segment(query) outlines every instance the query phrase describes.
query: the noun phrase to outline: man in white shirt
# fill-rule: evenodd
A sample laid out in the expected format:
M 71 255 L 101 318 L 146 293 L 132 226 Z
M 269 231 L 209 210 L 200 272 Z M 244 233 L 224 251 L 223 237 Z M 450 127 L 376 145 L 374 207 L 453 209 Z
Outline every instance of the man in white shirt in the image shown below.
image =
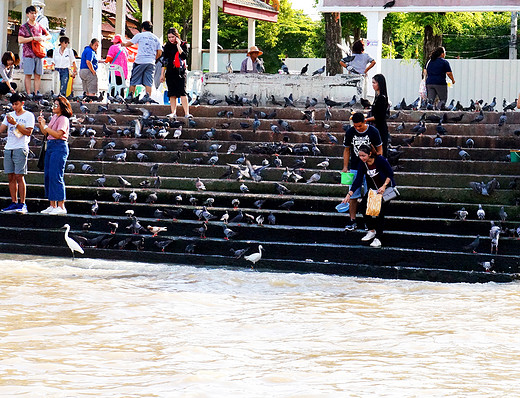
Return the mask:
M 60 39 L 60 44 L 58 48 L 54 50 L 53 57 L 53 61 L 54 69 L 59 73 L 60 79 L 60 93 L 62 96 L 66 96 L 66 92 L 69 79 L 69 70 L 72 70 L 72 77 L 74 78 L 76 74 L 76 67 L 74 54 L 72 50 L 68 46 L 69 42 L 69 38 L 63 35 Z
M 14 93 L 10 99 L 14 111 L 9 113 L 4 119 L 0 127 L 0 134 L 7 132 L 7 140 L 4 150 L 4 173 L 8 175 L 9 187 L 12 203 L 1 211 L 4 212 L 10 212 L 27 213 L 27 207 L 25 203 L 26 193 L 26 186 L 24 176 L 27 172 L 27 161 L 29 150 L 29 143 L 35 121 L 34 115 L 23 108 L 24 103 L 24 99 L 19 93 Z
M 136 85 L 144 85 L 146 90 L 146 94 L 141 101 L 146 102 L 151 102 L 152 87 L 156 61 L 162 54 L 162 45 L 157 36 L 152 33 L 153 24 L 149 21 L 143 21 L 141 28 L 141 32 L 134 36 L 130 41 L 122 42 L 122 46 L 129 47 L 134 44 L 138 44 L 138 52 L 132 70 L 132 74 L 130 80 L 129 95 L 127 98 L 128 101 L 133 101 L 133 95 L 135 91 Z

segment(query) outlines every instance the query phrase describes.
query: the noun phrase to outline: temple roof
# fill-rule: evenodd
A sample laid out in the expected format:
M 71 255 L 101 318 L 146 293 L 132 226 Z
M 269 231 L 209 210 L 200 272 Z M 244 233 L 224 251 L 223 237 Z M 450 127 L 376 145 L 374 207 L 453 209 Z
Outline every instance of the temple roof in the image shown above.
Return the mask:
M 278 10 L 272 6 L 261 0 L 223 0 L 223 12 L 228 14 L 272 22 L 277 22 Z
M 225 0 L 227 3 L 234 4 L 251 8 L 257 8 L 257 9 L 275 12 L 278 11 L 270 5 L 265 2 L 261 0 Z

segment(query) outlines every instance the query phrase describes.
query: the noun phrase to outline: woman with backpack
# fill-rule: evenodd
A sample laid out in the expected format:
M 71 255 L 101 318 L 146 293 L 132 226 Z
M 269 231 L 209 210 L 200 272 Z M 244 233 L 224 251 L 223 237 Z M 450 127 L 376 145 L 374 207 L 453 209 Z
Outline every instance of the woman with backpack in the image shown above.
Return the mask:
M 161 82 L 166 82 L 168 90 L 168 95 L 170 100 L 171 112 L 168 116 L 174 119 L 177 115 L 177 98 L 180 98 L 184 113 L 186 118 L 191 118 L 186 90 L 186 81 L 187 77 L 186 70 L 186 60 L 188 55 L 187 42 L 181 40 L 180 36 L 176 28 L 170 28 L 167 33 L 168 40 L 164 47 L 163 54 L 163 64 L 161 76 Z

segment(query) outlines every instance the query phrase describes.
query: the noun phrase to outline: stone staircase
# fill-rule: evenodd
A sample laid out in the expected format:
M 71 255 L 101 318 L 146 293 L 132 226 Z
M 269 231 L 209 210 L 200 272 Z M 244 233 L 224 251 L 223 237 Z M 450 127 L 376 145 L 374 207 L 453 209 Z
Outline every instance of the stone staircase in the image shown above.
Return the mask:
M 108 119 L 105 113 L 96 114 L 98 104 L 88 104 L 94 123 L 86 126 L 95 130 L 96 145 L 90 150 L 89 137 L 79 136 L 80 124 L 70 141 L 69 163 L 76 169 L 66 174 L 68 216 L 52 216 L 36 213 L 49 205 L 44 198 L 43 173 L 36 171 L 36 158 L 29 161 L 27 215 L 0 214 L 0 252 L 69 256 L 61 228 L 67 222 L 71 227 L 71 234 L 101 241 L 95 246 L 85 244 L 85 257 L 225 267 L 251 268 L 251 263 L 242 258 L 234 259 L 231 250 L 250 248 L 246 255 L 256 252 L 260 243 L 265 251 L 254 269 L 453 282 L 513 281 L 520 275 L 520 242 L 517 235 L 502 233 L 498 255 L 490 255 L 490 219 L 498 223 L 500 206 L 504 207 L 509 216 L 501 225 L 503 229 L 513 230 L 520 226 L 520 178 L 516 188 L 509 188 L 513 179 L 520 176 L 520 163 L 511 163 L 507 158 L 510 150 L 519 148 L 520 137 L 515 134 L 520 118 L 518 113 L 509 113 L 507 125 L 497 127 L 499 113 L 487 113 L 482 124 L 472 124 L 475 114 L 465 113 L 461 122 L 443 124 L 447 131 L 441 146 L 434 146 L 436 123 L 427 123 L 427 131 L 408 148 L 403 142 L 424 112 L 401 112 L 400 117 L 389 124 L 394 146 L 401 145 L 396 177 L 401 195 L 389 208 L 382 249 L 372 249 L 360 241 L 366 231 L 344 232 L 346 217 L 333 209 L 346 193 L 346 188 L 339 183 L 343 149 L 343 125 L 350 114 L 343 109 L 333 109 L 329 132 L 338 139 L 339 144 L 331 144 L 322 123 L 325 109 L 316 109 L 316 125 L 301 120 L 301 111 L 294 108 L 254 108 L 253 112 L 278 113 L 274 120 L 262 119 L 257 133 L 239 123 L 252 124 L 252 118 L 243 114 L 249 107 L 198 106 L 191 109 L 197 126 L 184 126 L 180 139 L 172 139 L 174 128 L 166 139 L 120 137 L 116 130 L 133 129 L 132 122 L 141 116 L 140 107 L 149 110 L 153 119 L 163 119 L 170 107 L 155 105 L 125 107 L 117 104 L 109 105 L 109 115 L 116 120 L 116 125 L 108 127 L 112 134 L 105 138 L 102 130 Z M 287 166 L 294 164 L 303 155 L 295 154 L 303 144 L 309 144 L 310 133 L 318 135 L 320 156 L 307 155 L 302 182 L 318 170 L 317 164 L 329 157 L 331 167 L 322 171 L 319 183 L 282 182 L 291 192 L 280 196 L 275 188 Z M 243 153 L 254 166 L 269 162 L 260 182 L 221 178 Z M 227 211 L 231 219 L 240 211 L 254 217 L 264 216 L 263 225 L 245 220 L 227 225 L 237 234 L 225 240 L 221 216 Z M 132 210 L 142 226 L 165 226 L 168 230 L 154 237 L 147 230 L 135 235 L 127 228 L 131 223 L 126 210 Z M 217 217 L 208 222 L 204 239 L 195 230 L 203 225 L 194 213 L 209 197 L 215 200 L 207 210 Z M 477 194 L 468 186 L 471 181 L 488 181 L 496 177 L 502 187 L 488 197 Z M 456 146 L 463 146 L 471 136 L 476 146 L 468 150 L 472 160 L 461 161 Z M 279 119 L 289 121 L 292 131 L 273 134 L 269 126 Z M 266 143 L 284 143 L 293 146 L 293 154 L 282 149 L 278 156 Z M 216 165 L 207 164 L 209 147 L 221 144 Z M 477 255 L 462 249 L 479 234 L 481 242 Z M 104 161 L 96 160 L 101 148 L 110 141 L 115 142 L 115 149 L 108 149 Z M 470 213 L 466 221 L 456 220 L 454 212 L 463 207 Z M 157 163 L 160 188 L 153 187 L 156 178 L 150 176 L 150 168 Z M 126 162 L 116 162 L 112 157 L 124 149 L 128 149 Z M 1 180 L 4 203 L 9 203 L 6 175 Z M 478 220 L 475 213 L 480 203 L 486 210 L 486 220 Z M 215 139 L 205 141 L 202 136 L 212 127 L 216 128 Z M 496 260 L 492 272 L 485 272 L 481 262 Z M 195 183 L 197 176 L 206 185 L 206 191 L 196 190 Z M 118 175 L 130 182 L 132 187 L 120 188 Z M 125 197 L 117 203 L 111 198 L 115 189 Z M 279 205 L 290 199 L 295 205 L 288 211 Z M 174 220 L 163 211 L 183 210 Z M 117 222 L 119 227 L 115 234 L 110 234 L 109 222 Z M 137 203 L 131 204 L 127 196 L 134 190 L 137 194 Z M 98 215 L 90 215 L 94 199 L 99 205 Z M 406 131 L 399 135 L 393 131 L 404 121 Z M 152 191 L 158 196 L 154 204 L 145 202 Z M 216 116 L 222 111 L 233 111 L 232 118 Z M 284 165 L 278 169 L 272 165 L 277 155 Z M 74 114 L 81 118 L 80 104 L 73 104 Z M 155 243 L 171 239 L 164 251 Z M 105 175 L 105 186 L 98 186 L 94 180 Z M 93 172 L 81 171 L 85 162 L 93 167 Z M 238 145 L 234 153 L 226 154 L 231 143 Z M 270 213 L 277 219 L 273 226 L 267 222 Z M 260 209 L 253 203 L 259 199 L 266 200 Z M 141 163 L 137 158 L 139 152 L 149 158 Z M 240 192 L 242 182 L 250 189 L 248 193 Z M 233 198 L 240 201 L 238 209 L 232 205 Z M 165 146 L 164 150 L 155 150 L 154 144 Z M 151 184 L 145 188 L 139 186 L 144 180 Z M 449 117 L 459 116 L 460 112 L 449 112 Z M 195 248 L 191 253 L 186 247 L 193 244 Z M 185 150 L 190 143 L 196 150 Z

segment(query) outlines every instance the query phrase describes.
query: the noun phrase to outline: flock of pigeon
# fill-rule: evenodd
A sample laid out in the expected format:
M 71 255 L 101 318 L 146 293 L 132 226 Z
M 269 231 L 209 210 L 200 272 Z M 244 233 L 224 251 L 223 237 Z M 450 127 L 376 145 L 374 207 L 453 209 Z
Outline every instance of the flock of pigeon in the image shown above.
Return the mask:
M 277 224 L 274 212 L 253 214 L 240 208 L 240 195 L 250 192 L 248 184 L 262 181 L 266 169 L 279 169 L 280 180 L 273 183 L 273 193 L 284 195 L 291 193 L 285 182 L 315 183 L 321 181 L 320 171 L 309 172 L 305 169 L 307 156 L 322 157 L 315 163 L 318 169 L 328 170 L 331 160 L 321 155 L 320 143 L 338 144 L 338 139 L 331 131 L 332 108 L 339 107 L 353 111 L 367 109 L 370 104 L 367 100 L 353 97 L 351 101 L 340 103 L 325 97 L 322 104 L 315 98 L 307 98 L 304 104 L 297 105 L 291 94 L 279 101 L 272 95 L 268 104 L 274 106 L 269 114 L 255 108 L 259 105 L 257 97 L 249 98 L 236 95 L 225 99 L 208 98 L 206 103 L 211 106 L 226 103 L 230 109 L 219 110 L 215 115 L 223 120 L 217 127 L 222 130 L 239 128 L 256 132 L 263 123 L 268 123 L 273 138 L 266 142 L 250 143 L 241 150 L 234 161 L 221 162 L 221 154 L 234 155 L 244 139 L 241 134 L 234 132 L 229 135 L 232 140 L 226 149 L 219 143 L 205 144 L 218 138 L 217 128 L 211 128 L 197 138 L 182 140 L 184 130 L 199 128 L 195 119 L 178 120 L 154 116 L 147 108 L 126 104 L 116 98 L 108 98 L 114 105 L 98 104 L 96 114 L 85 104 L 80 105 L 81 114 L 72 118 L 71 136 L 89 138 L 88 145 L 89 149 L 100 148 L 93 160 L 98 161 L 125 163 L 130 153 L 138 162 L 150 162 L 148 151 L 168 151 L 172 163 L 191 160 L 193 164 L 226 165 L 227 170 L 220 178 L 240 181 L 239 194 L 230 201 L 236 214 L 215 214 L 212 210 L 215 199 L 209 196 L 201 204 L 196 196 L 184 197 L 180 194 L 174 195 L 174 208 L 156 208 L 153 218 L 176 221 L 181 214 L 186 215 L 185 202 L 194 207 L 193 215 L 186 217 L 202 222 L 192 232 L 201 240 L 205 238 L 210 221 L 222 227 L 222 238 L 229 240 L 237 235 L 233 225 L 252 224 Z M 441 114 L 424 113 L 416 125 L 408 128 L 405 122 L 398 124 L 394 131 L 402 134 L 410 130 L 413 136 L 399 140 L 395 137 L 391 143 L 388 156 L 390 163 L 397 169 L 402 146 L 412 146 L 415 137 L 427 133 L 428 123 L 436 123 L 434 146 L 443 146 L 442 137 L 448 133 L 443 124 L 460 122 L 472 110 L 477 115 L 465 123 L 481 123 L 484 119 L 484 111 L 493 111 L 496 106 L 496 98 L 489 104 L 473 100 L 467 109 L 452 101 Z M 84 234 L 71 235 L 83 247 L 113 248 L 120 249 L 143 249 L 146 235 L 153 238 L 153 245 L 163 252 L 174 240 L 160 238 L 168 227 L 153 225 L 142 226 L 131 207 L 126 213 L 129 219 L 123 229 L 133 235 L 117 240 L 118 222 L 110 222 L 106 225 L 110 233 L 89 237 L 90 222 L 83 225 Z M 155 205 L 161 190 L 160 163 L 153 163 L 150 168 L 150 176 L 138 183 L 121 176 L 117 177 L 118 187 L 111 187 L 114 202 L 128 201 L 130 205 L 140 202 Z M 293 131 L 292 121 L 280 119 L 276 107 L 296 107 L 301 108 L 301 120 L 318 128 L 322 133 L 310 133 L 308 143 L 292 143 L 286 133 Z M 498 240 L 500 235 L 520 236 L 520 227 L 515 230 L 491 223 L 490 235 L 493 253 L 498 251 Z M 389 122 L 398 123 L 402 112 L 411 109 L 431 109 L 430 104 L 421 104 L 419 100 L 407 105 L 403 99 L 389 118 Z M 469 185 L 478 194 L 488 196 L 500 188 L 497 179 L 486 182 L 473 182 Z M 67 172 L 97 173 L 96 167 L 87 161 L 67 163 Z M 230 251 L 234 258 L 244 258 L 254 264 L 261 259 L 263 248 L 248 256 L 244 256 L 250 247 Z M 50 111 L 51 97 L 37 102 L 26 102 L 26 109 L 33 111 Z M 290 210 L 295 204 L 295 200 L 279 200 L 269 199 L 267 203 L 273 209 Z M 465 148 L 457 147 L 461 161 L 470 160 L 474 141 L 468 137 Z M 136 115 L 129 126 L 119 126 L 110 113 Z M 503 112 L 497 128 L 507 123 L 507 112 L 514 109 L 516 101 L 509 103 L 504 100 Z M 254 165 L 248 157 L 248 153 L 267 155 L 261 164 Z M 204 181 L 197 177 L 193 182 L 194 189 L 200 192 L 207 190 Z M 98 187 L 105 187 L 108 179 L 103 174 L 91 183 Z M 284 166 L 280 155 L 297 155 L 297 160 Z M 127 138 L 128 147 L 116 149 L 116 137 Z M 185 253 L 195 253 L 200 240 L 185 246 Z M 317 107 L 325 107 L 324 120 L 317 121 L 315 115 Z M 480 236 L 464 249 L 476 252 L 479 246 Z M 463 207 L 455 215 L 461 222 L 469 216 Z M 256 209 L 265 209 L 266 200 L 260 199 L 254 202 Z M 101 133 L 91 126 L 106 118 Z M 96 199 L 90 212 L 96 217 L 100 206 Z M 480 205 L 476 218 L 485 219 L 484 209 Z M 449 111 L 467 111 L 458 116 L 450 117 Z M 500 215 L 502 222 L 508 218 L 503 206 Z M 33 135 L 34 144 L 39 144 L 38 139 Z M 134 138 L 145 138 L 149 140 L 134 140 Z M 351 126 L 344 124 L 344 130 Z M 519 183 L 517 178 L 511 184 Z

